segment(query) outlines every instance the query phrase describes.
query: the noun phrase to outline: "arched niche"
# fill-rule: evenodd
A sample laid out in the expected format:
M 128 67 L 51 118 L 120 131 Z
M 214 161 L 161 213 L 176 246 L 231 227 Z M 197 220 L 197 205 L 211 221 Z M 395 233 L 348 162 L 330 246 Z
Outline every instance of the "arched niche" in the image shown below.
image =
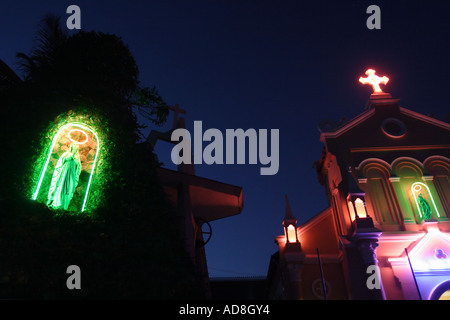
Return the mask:
M 421 182 L 416 182 L 411 185 L 410 192 L 414 199 L 419 217 L 420 220 L 428 220 L 434 218 L 436 219 L 441 217 L 441 216 L 434 200 L 434 198 L 429 188 L 425 183 Z
M 423 183 L 424 168 L 421 162 L 411 157 L 399 157 L 393 161 L 391 166 L 393 175 L 396 178 L 391 178 L 399 204 L 404 223 L 416 223 L 424 220 L 420 210 L 417 210 L 417 194 L 414 193 L 412 189 L 413 184 L 419 182 Z M 425 198 L 429 198 L 428 193 Z
M 39 179 L 32 195 L 32 199 L 49 205 L 50 197 L 50 190 L 55 184 L 58 188 L 58 183 L 62 183 L 63 179 L 57 182 L 55 171 L 64 159 L 62 159 L 69 151 L 71 145 L 76 145 L 80 166 L 77 182 L 74 190 L 70 198 L 70 203 L 66 210 L 77 212 L 82 212 L 85 210 L 98 158 L 100 147 L 100 142 L 97 134 L 91 127 L 79 122 L 71 122 L 61 126 L 53 137 L 44 162 L 40 169 Z
M 362 180 L 367 181 L 363 189 L 366 190 L 366 203 L 369 216 L 374 217 L 379 225 L 390 225 L 392 226 L 399 225 L 401 221 L 400 212 L 393 188 L 390 179 L 391 171 L 391 167 L 385 160 L 374 158 L 363 160 L 357 168 L 359 176 L 363 178 Z
M 450 219 L 450 159 L 442 156 L 431 156 L 424 161 L 424 168 L 428 175 L 432 177 L 433 185 L 436 191 L 436 195 L 438 199 L 442 205 L 442 210 L 446 217 Z

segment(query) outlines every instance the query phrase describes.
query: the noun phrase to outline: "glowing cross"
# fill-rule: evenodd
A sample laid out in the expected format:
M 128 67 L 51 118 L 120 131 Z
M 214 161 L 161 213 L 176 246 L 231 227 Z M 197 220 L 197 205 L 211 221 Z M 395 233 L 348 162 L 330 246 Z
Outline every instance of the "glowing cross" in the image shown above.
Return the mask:
M 385 76 L 381 77 L 375 75 L 375 70 L 371 69 L 368 69 L 365 73 L 367 76 L 367 78 L 360 77 L 359 80 L 362 84 L 371 84 L 373 88 L 375 94 L 379 93 L 383 93 L 379 85 L 380 83 L 386 85 L 389 80 L 389 78 Z

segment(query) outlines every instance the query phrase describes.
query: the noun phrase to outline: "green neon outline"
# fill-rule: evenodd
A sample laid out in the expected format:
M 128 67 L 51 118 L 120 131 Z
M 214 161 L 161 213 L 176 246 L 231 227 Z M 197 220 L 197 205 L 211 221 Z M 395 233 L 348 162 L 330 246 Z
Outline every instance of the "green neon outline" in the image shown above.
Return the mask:
M 439 219 L 440 215 L 436 205 L 432 195 L 427 185 L 421 182 L 416 182 L 412 184 L 411 188 L 415 201 L 419 214 L 421 218 L 423 217 L 422 214 L 420 207 L 418 203 L 416 195 L 414 191 L 415 184 L 416 185 L 420 185 L 424 187 L 425 187 L 428 192 L 428 194 L 430 197 L 434 208 L 437 216 Z
M 85 130 L 89 130 L 93 134 L 94 134 L 97 141 L 97 150 L 95 155 L 93 164 L 91 172 L 86 190 L 81 211 L 82 212 L 84 211 L 87 200 L 89 190 L 92 179 L 92 177 L 96 167 L 95 167 L 98 155 L 100 148 L 100 142 L 98 136 L 94 130 L 87 126 L 81 123 L 77 122 L 73 122 L 65 125 L 60 128 L 57 133 L 54 137 L 52 143 L 48 156 L 40 176 L 40 178 L 35 191 L 32 196 L 32 200 L 36 200 L 47 168 L 48 164 L 50 160 L 53 149 L 57 139 L 63 130 L 69 126 L 73 126 L 81 128 Z

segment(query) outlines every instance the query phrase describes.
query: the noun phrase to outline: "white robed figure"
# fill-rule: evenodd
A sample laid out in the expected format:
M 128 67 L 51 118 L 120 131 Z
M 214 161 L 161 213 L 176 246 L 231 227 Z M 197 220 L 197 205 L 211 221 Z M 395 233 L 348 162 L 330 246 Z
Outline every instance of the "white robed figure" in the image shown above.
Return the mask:
M 49 189 L 47 205 L 55 209 L 61 209 L 68 210 L 69 205 L 78 184 L 79 178 L 81 171 L 81 164 L 78 152 L 79 150 L 78 145 L 74 143 L 70 145 L 69 150 L 64 153 L 59 159 L 56 165 L 52 178 L 51 185 Z

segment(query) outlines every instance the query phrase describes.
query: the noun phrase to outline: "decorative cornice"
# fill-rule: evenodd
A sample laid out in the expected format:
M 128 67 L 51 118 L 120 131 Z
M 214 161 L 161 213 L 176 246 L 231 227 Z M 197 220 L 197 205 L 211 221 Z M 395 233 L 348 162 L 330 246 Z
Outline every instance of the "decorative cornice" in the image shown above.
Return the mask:
M 384 232 L 380 235 L 379 240 L 380 243 L 389 242 L 411 242 L 416 241 L 420 238 L 427 234 L 423 231 L 412 232 L 408 232 L 400 231 L 398 232 Z
M 325 139 L 330 138 L 335 138 L 354 127 L 365 121 L 365 120 L 369 118 L 375 113 L 375 109 L 371 109 L 365 111 L 344 125 L 333 132 L 323 132 L 321 135 L 320 141 L 325 141 Z
M 375 152 L 386 151 L 406 151 L 425 150 L 446 149 L 450 149 L 450 145 L 446 144 L 442 145 L 425 145 L 403 146 L 392 146 L 372 147 L 352 148 L 349 150 L 353 153 L 362 152 L 370 152 L 377 151 Z
M 450 124 L 422 114 L 413 111 L 402 107 L 399 108 L 399 109 L 401 113 L 402 113 L 415 118 L 423 121 L 437 126 L 443 128 L 447 130 L 450 130 Z

